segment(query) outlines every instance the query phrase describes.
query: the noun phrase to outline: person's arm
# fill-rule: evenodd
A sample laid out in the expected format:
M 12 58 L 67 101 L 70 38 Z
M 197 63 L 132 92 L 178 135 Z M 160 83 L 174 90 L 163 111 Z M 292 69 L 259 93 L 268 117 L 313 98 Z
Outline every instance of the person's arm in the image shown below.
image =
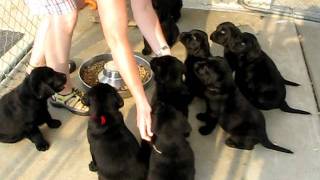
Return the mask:
M 142 139 L 150 140 L 150 137 L 153 135 L 151 131 L 151 108 L 146 97 L 138 72 L 138 68 L 135 60 L 128 40 L 127 31 L 127 22 L 126 4 L 125 0 L 97 0 L 98 5 L 98 9 L 104 34 L 111 51 L 115 63 L 119 69 L 120 73 L 134 98 L 136 103 L 137 109 L 137 125 L 139 128 Z
M 150 45 L 154 53 L 158 55 L 170 55 L 171 53 L 169 48 L 163 49 L 161 48 L 166 47 L 168 47 L 167 43 L 163 35 L 162 29 L 157 16 L 153 8 L 151 0 L 131 0 L 131 4 L 134 17 L 135 20 L 140 30 Z

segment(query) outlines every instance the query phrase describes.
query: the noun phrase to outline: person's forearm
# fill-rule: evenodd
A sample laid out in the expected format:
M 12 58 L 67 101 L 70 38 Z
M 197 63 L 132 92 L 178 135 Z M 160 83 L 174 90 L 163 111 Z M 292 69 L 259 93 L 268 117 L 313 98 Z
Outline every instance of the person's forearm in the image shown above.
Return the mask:
M 163 47 L 167 45 L 167 43 L 163 35 L 160 23 L 159 22 L 158 18 L 152 6 L 151 0 L 131 0 L 131 4 L 134 17 L 135 20 L 140 30 L 150 45 L 153 51 L 156 53 Z
M 133 96 L 137 102 L 146 101 L 145 92 L 144 94 L 143 86 L 139 77 L 138 71 L 138 67 L 133 55 L 128 39 L 127 34 L 127 17 L 125 13 L 126 11 L 125 0 L 117 0 L 117 3 L 110 1 L 104 2 L 97 0 L 98 4 L 102 27 L 109 46 L 111 50 L 112 55 L 116 65 L 119 69 L 121 75 Z

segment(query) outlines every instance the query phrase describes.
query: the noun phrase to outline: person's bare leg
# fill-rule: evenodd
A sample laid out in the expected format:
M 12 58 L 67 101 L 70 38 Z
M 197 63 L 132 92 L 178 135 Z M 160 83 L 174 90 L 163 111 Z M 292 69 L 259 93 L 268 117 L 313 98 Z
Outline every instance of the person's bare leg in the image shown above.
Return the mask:
M 45 43 L 45 55 L 47 66 L 48 66 L 59 72 L 65 73 L 67 77 L 67 82 L 64 90 L 59 93 L 62 94 L 69 94 L 72 90 L 72 85 L 70 80 L 69 67 L 68 62 L 72 36 L 74 28 L 76 24 L 77 18 L 77 11 L 75 10 L 70 13 L 62 15 L 53 15 L 48 17 L 50 22 L 48 28 L 47 35 Z
M 127 29 L 127 21 L 126 4 L 125 0 L 97 0 L 99 13 L 104 34 L 106 38 L 108 44 L 111 50 L 115 63 L 119 69 L 120 73 L 127 85 L 129 89 L 135 100 L 137 108 L 137 124 L 139 128 L 141 135 L 143 139 L 150 140 L 150 136 L 152 136 L 151 127 L 151 115 L 150 117 L 151 109 L 144 92 L 143 86 L 139 77 L 138 72 L 137 64 L 133 56 L 132 50 L 128 40 Z
M 140 30 L 151 47 L 153 51 L 157 54 L 161 49 L 163 47 L 167 46 L 167 43 L 164 36 L 157 16 L 153 8 L 151 0 L 131 0 L 131 4 L 134 17 L 137 24 Z M 166 49 L 160 53 L 162 54 L 160 55 L 165 55 L 170 54 L 170 49 Z
M 31 56 L 29 61 L 29 65 L 27 67 L 26 72 L 29 73 L 32 71 L 33 67 L 45 66 L 46 64 L 44 55 L 44 51 L 46 35 L 48 30 L 49 23 L 49 19 L 48 17 L 44 17 L 41 22 L 38 28 L 34 42 L 32 51 Z

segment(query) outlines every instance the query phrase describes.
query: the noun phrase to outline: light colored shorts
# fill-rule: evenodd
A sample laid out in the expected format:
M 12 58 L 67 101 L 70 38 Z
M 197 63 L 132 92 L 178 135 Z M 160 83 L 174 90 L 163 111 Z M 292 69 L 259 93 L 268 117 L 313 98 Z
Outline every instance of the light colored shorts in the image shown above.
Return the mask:
M 30 8 L 31 13 L 35 15 L 60 15 L 64 14 L 69 13 L 77 9 L 77 4 L 78 0 L 25 0 L 26 5 Z

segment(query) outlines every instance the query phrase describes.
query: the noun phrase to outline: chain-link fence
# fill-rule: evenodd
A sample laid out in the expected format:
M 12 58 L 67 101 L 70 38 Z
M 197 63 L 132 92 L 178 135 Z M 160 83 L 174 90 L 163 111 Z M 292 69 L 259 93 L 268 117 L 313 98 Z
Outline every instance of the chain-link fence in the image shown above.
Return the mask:
M 39 21 L 39 18 L 31 15 L 29 11 L 28 7 L 25 6 L 24 0 L 0 0 L 0 63 L 0 78 L 1 86 L 6 86 L 2 81 L 5 79 L 16 78 L 13 76 L 9 76 L 9 74 L 29 51 L 31 48 Z
M 279 14 L 301 19 L 309 20 L 313 21 L 320 22 L 320 0 L 239 0 L 239 3 L 249 9 L 261 11 L 266 12 Z

